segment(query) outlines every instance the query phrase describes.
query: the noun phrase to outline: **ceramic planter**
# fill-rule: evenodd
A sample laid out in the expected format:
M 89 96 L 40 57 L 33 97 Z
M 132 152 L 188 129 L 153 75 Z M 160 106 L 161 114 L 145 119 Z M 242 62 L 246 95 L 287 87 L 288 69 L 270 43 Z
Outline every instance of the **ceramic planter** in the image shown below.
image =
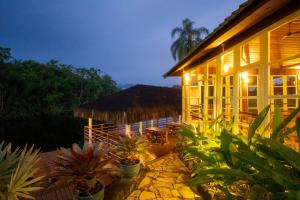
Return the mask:
M 133 165 L 125 165 L 121 163 L 120 165 L 120 169 L 123 176 L 123 177 L 127 178 L 131 178 L 135 176 L 139 173 L 140 167 L 140 160 L 137 164 Z
M 104 195 L 105 187 L 103 183 L 101 183 L 103 187 L 102 188 L 100 191 L 90 196 L 75 196 L 74 195 L 73 200 L 102 200 L 104 199 Z

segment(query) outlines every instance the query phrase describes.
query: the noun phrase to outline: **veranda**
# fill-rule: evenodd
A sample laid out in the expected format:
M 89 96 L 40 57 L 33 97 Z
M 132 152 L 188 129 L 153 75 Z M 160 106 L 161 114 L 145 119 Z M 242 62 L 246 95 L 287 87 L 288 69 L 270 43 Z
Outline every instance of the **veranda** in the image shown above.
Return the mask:
M 183 65 L 182 72 L 182 83 L 183 103 L 182 108 L 183 122 L 191 124 L 200 124 L 204 130 L 206 128 L 205 123 L 211 120 L 222 114 L 227 118 L 234 117 L 234 133 L 243 132 L 248 126 L 250 121 L 267 105 L 271 104 L 271 114 L 268 118 L 269 121 L 276 105 L 280 107 L 283 115 L 287 115 L 290 111 L 298 107 L 300 103 L 300 19 L 300 12 L 299 10 L 277 20 L 269 19 L 261 24 L 268 22 L 263 29 L 257 25 L 248 31 L 235 37 L 229 38 L 229 42 L 222 41 L 222 38 L 217 38 L 219 46 L 208 56 L 199 57 L 193 62 L 187 59 Z M 283 13 L 277 13 L 278 16 L 283 16 Z M 236 29 L 232 29 L 232 34 L 235 33 Z

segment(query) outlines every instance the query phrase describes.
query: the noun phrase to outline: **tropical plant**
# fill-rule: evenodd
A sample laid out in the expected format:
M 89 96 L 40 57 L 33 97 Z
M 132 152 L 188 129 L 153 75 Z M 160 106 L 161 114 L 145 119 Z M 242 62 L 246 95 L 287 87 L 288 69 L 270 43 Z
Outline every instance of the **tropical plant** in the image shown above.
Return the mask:
M 120 137 L 118 147 L 117 145 L 116 151 L 117 149 L 117 154 L 121 156 L 122 158 L 121 163 L 127 165 L 133 165 L 138 163 L 139 161 L 139 159 L 137 155 L 138 153 L 142 153 L 146 150 L 145 149 L 143 142 L 138 138 L 134 136 L 130 137 L 126 136 L 124 137 Z
M 175 61 L 176 59 L 180 60 L 192 50 L 202 41 L 203 37 L 203 36 L 207 36 L 209 34 L 209 30 L 208 29 L 204 27 L 197 28 L 193 28 L 194 22 L 187 18 L 182 21 L 182 27 L 177 27 L 172 30 L 171 35 L 173 39 L 176 35 L 179 35 L 177 39 L 175 40 L 171 46 L 171 52 L 174 59 Z
M 235 135 L 225 129 L 222 130 L 220 137 L 221 143 L 219 148 L 215 152 L 216 155 L 221 155 L 226 164 L 216 167 L 213 162 L 205 168 L 204 167 L 195 169 L 194 176 L 191 180 L 191 184 L 201 185 L 209 183 L 216 183 L 218 188 L 223 191 L 227 199 L 299 199 L 300 189 L 300 154 L 288 146 L 280 142 L 280 138 L 292 134 L 292 130 L 296 131 L 299 137 L 300 129 L 300 119 L 298 116 L 292 128 L 287 128 L 287 125 L 296 117 L 300 110 L 300 108 L 295 109 L 288 117 L 282 120 L 280 116 L 274 116 L 272 122 L 268 127 L 272 127 L 271 139 L 257 134 L 257 131 L 267 116 L 270 106 L 266 106 L 259 114 L 255 120 L 250 124 L 247 138 L 241 135 Z M 193 152 L 201 157 L 203 156 L 197 152 Z
M 101 149 L 99 145 L 85 143 L 82 149 L 79 145 L 74 143 L 71 149 L 60 148 L 57 157 L 56 166 L 54 176 L 57 180 L 56 185 L 65 184 L 73 184 L 75 187 L 75 193 L 79 196 L 90 196 L 98 192 L 104 188 L 101 178 L 105 175 L 118 175 L 118 170 L 111 160 L 105 158 L 105 152 Z
M 216 152 L 220 145 L 220 131 L 215 127 L 217 126 L 221 129 L 225 129 L 230 131 L 233 127 L 234 119 L 226 120 L 224 119 L 224 115 L 222 112 L 216 119 L 209 123 L 206 129 L 200 131 L 200 126 L 196 127 L 188 125 L 183 125 L 180 130 L 180 135 L 185 138 L 180 142 L 183 144 L 181 148 L 183 153 L 183 159 L 188 162 L 188 165 L 191 169 L 195 167 L 199 168 L 206 167 L 208 163 L 212 166 L 212 161 L 216 165 L 220 165 L 224 162 L 221 156 L 217 155 Z
M 31 147 L 25 146 L 21 151 L 19 147 L 14 150 L 11 149 L 11 143 L 4 145 L 3 141 L 0 145 L 0 199 L 7 200 L 13 200 L 21 198 L 34 199 L 29 193 L 40 189 L 42 188 L 36 185 L 43 177 L 41 176 L 37 176 L 36 174 L 39 169 L 38 167 L 39 157 L 39 150 L 35 149 L 33 145 Z

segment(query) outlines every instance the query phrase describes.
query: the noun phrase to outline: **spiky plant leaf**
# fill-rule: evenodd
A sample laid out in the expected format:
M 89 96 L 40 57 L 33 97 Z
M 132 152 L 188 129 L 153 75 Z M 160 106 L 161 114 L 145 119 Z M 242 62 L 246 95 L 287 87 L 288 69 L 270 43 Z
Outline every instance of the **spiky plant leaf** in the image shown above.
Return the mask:
M 233 138 L 229 135 L 227 130 L 225 128 L 221 133 L 220 139 L 221 141 L 221 151 L 228 166 L 233 166 L 233 162 L 231 156 L 230 150 L 230 146 L 232 139 Z
M 270 107 L 269 105 L 265 107 L 251 123 L 250 123 L 248 131 L 248 142 L 251 143 L 251 140 L 253 136 L 254 136 L 256 131 L 260 126 L 266 117 L 269 111 Z
M 298 117 L 297 116 L 296 121 L 295 127 L 298 138 L 300 141 L 300 117 Z
M 300 107 L 299 107 L 295 109 L 294 109 L 291 114 L 287 117 L 279 124 L 278 125 L 274 130 L 273 132 L 272 130 L 271 138 L 274 139 L 278 140 L 279 139 L 278 135 L 279 136 L 281 130 L 288 125 L 299 112 L 300 111 Z
M 271 149 L 275 152 L 277 152 L 280 156 L 294 167 L 299 171 L 300 171 L 300 154 L 291 148 L 281 143 L 271 139 L 267 138 L 263 139 L 262 139 L 264 143 L 269 145 L 270 149 Z
M 193 143 L 198 144 L 199 142 L 199 138 L 196 134 L 192 127 L 184 126 L 182 126 L 180 132 L 181 135 L 191 140 Z
M 274 131 L 275 131 L 279 124 L 283 121 L 280 107 L 277 105 L 276 105 L 274 109 L 274 111 L 271 127 L 273 132 Z

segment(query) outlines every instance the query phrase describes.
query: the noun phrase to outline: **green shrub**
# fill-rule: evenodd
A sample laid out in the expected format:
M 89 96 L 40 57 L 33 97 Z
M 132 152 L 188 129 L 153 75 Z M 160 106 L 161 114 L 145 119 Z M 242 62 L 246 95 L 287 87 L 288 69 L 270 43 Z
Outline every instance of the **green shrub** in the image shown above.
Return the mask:
M 271 134 L 270 138 L 264 137 L 256 132 L 265 119 L 269 111 L 269 105 L 259 113 L 259 116 L 250 123 L 247 137 L 240 135 L 236 135 L 224 127 L 216 141 L 220 141 L 218 146 L 211 145 L 207 142 L 205 146 L 200 142 L 202 138 L 197 136 L 191 136 L 189 131 L 183 129 L 183 135 L 192 141 L 186 148 L 187 152 L 199 158 L 198 166 L 194 168 L 193 175 L 190 183 L 196 185 L 214 184 L 220 191 L 223 191 L 227 199 L 300 199 L 300 154 L 288 146 L 282 143 L 283 138 L 296 131 L 299 137 L 300 129 L 300 118 L 295 116 L 300 112 L 299 108 L 295 109 L 290 115 L 283 120 L 279 112 L 276 111 L 271 124 L 267 125 Z M 294 126 L 288 129 L 287 125 L 296 118 L 296 122 Z

